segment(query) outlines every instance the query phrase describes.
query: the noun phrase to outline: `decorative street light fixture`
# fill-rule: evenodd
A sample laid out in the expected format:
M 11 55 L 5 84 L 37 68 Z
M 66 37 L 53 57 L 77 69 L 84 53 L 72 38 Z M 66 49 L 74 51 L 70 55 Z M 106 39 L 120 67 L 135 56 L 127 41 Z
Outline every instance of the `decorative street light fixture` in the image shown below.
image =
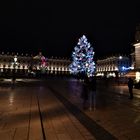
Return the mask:
M 15 55 L 13 59 L 15 60 L 12 62 L 13 68 L 13 70 L 12 81 L 14 85 L 15 83 L 16 78 L 15 73 L 15 69 L 18 64 L 17 61 L 17 56 Z
M 17 63 L 17 56 L 14 56 L 14 63 Z
M 13 64 L 13 69 L 14 67 L 13 71 L 15 72 L 15 69 L 18 63 L 17 62 L 17 56 L 15 55 L 13 59 L 14 59 Z

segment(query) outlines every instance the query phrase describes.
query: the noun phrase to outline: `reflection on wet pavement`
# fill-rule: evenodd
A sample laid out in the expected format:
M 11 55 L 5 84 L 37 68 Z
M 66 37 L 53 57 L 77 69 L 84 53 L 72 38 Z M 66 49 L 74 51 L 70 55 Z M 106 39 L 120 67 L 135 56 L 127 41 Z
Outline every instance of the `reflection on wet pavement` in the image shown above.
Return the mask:
M 83 108 L 83 99 L 81 98 L 82 86 L 83 82 L 74 79 L 56 78 L 49 78 L 44 81 L 34 80 L 20 80 L 16 82 L 15 88 L 11 88 L 11 84 L 9 81 L 5 81 L 5 83 L 0 83 L 1 87 L 0 88 L 0 138 L 6 139 L 10 140 L 11 139 L 15 140 L 20 138 L 20 140 L 25 139 L 44 139 L 41 126 L 41 120 L 43 123 L 43 127 L 45 136 L 47 140 L 50 139 L 56 140 L 59 139 L 87 139 L 118 139 L 123 140 L 128 139 L 132 140 L 140 139 L 140 119 L 139 115 L 140 111 L 140 94 L 139 90 L 134 89 L 135 96 L 133 100 L 128 100 L 128 90 L 126 85 L 116 85 L 110 84 L 106 85 L 103 81 L 97 81 L 97 90 L 96 94 L 93 94 L 93 106 L 92 110 L 89 110 L 89 98 L 87 104 L 87 108 L 85 111 Z M 70 128 L 70 132 L 67 128 L 67 124 Z M 40 113 L 38 112 L 40 107 Z M 84 132 L 82 131 L 84 128 Z

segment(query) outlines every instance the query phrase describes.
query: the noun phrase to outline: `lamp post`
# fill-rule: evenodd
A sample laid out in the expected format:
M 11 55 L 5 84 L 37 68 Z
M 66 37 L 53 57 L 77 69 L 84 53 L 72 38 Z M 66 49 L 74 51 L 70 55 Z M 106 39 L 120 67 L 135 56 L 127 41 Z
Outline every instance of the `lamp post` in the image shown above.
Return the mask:
M 15 54 L 14 58 L 13 67 L 14 69 L 13 70 L 15 74 L 15 68 L 17 64 L 17 56 Z
M 14 63 L 17 63 L 17 56 L 14 56 Z
M 14 58 L 13 67 L 13 72 L 12 81 L 14 85 L 15 83 L 16 78 L 15 73 L 15 68 L 17 64 L 17 56 L 15 54 Z

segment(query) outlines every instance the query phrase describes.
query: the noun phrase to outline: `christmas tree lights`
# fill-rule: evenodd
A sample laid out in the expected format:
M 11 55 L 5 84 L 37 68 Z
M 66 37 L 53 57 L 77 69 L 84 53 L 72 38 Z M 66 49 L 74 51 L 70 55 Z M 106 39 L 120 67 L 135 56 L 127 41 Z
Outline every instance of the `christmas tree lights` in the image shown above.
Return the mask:
M 86 36 L 84 34 L 79 40 L 77 44 L 77 47 L 76 45 L 72 54 L 72 60 L 73 60 L 69 67 L 70 73 L 75 74 L 84 74 L 89 77 L 93 76 L 93 75 L 95 71 L 95 63 L 93 59 L 94 55 L 94 53 L 93 48 L 92 48 L 90 43 L 87 40 Z

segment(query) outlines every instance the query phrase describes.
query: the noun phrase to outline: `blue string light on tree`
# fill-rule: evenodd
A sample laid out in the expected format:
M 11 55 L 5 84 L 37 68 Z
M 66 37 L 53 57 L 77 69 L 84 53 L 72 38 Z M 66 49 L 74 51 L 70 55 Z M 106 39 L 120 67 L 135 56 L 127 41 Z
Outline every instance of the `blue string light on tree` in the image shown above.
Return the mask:
M 89 77 L 93 76 L 93 75 L 95 71 L 95 63 L 93 59 L 94 57 L 94 53 L 93 48 L 92 48 L 90 43 L 88 43 L 88 41 L 85 35 L 83 35 L 79 40 L 76 46 L 75 46 L 74 50 L 72 54 L 72 62 L 69 67 L 70 73 L 75 74 L 79 74 L 83 73 Z

